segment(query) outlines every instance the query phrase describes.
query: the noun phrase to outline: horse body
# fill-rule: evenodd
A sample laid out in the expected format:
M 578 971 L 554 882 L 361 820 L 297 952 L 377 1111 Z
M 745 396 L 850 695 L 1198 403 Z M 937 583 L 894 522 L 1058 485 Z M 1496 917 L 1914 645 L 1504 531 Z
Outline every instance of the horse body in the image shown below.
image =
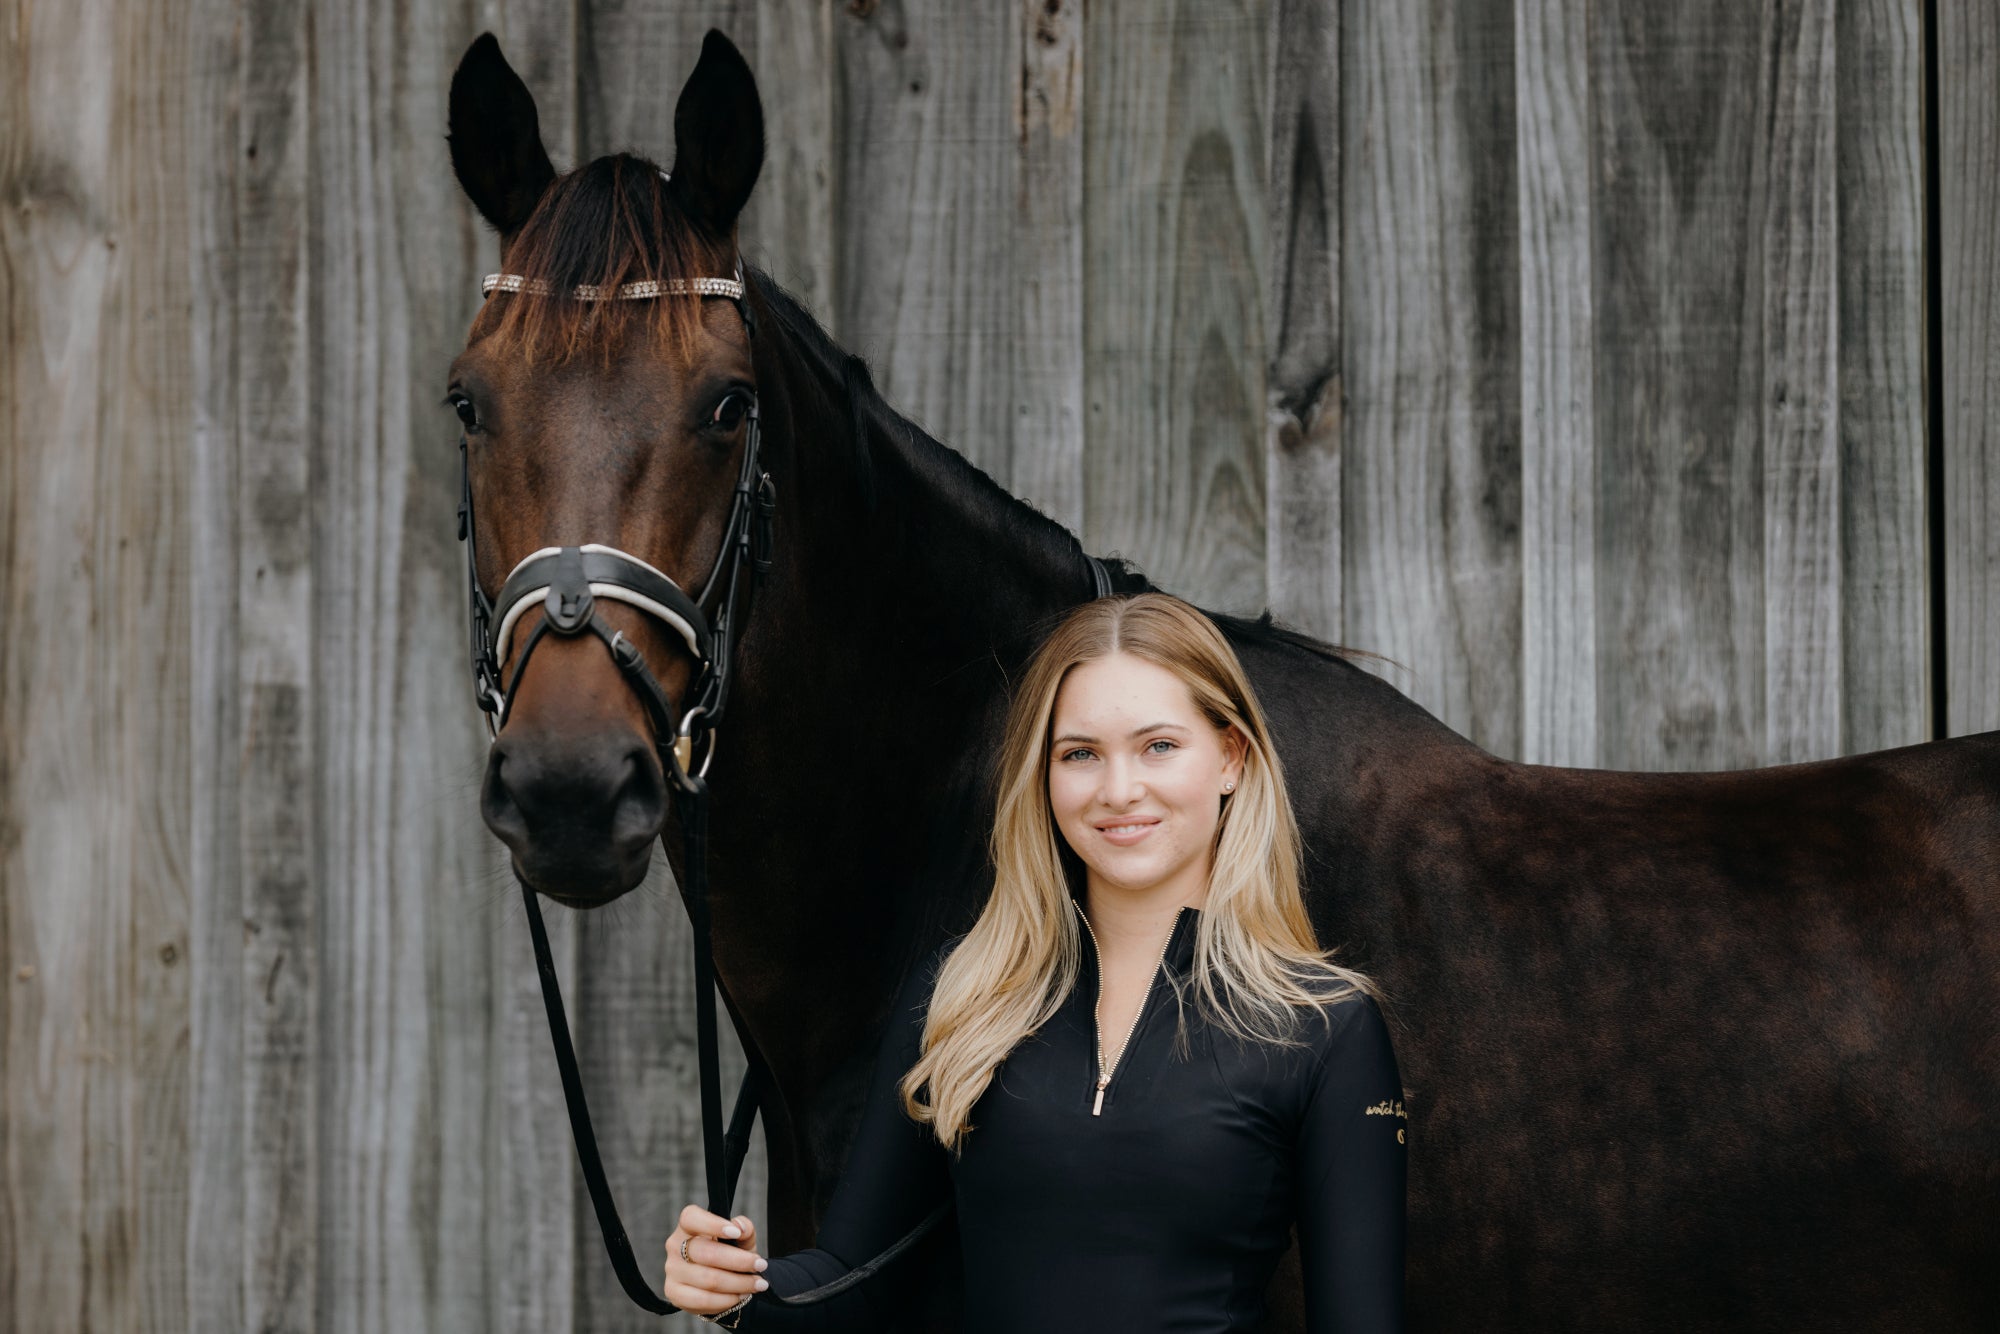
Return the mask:
M 1269 714 L 1305 839 L 1307 902 L 1321 940 L 1385 983 L 1410 1114 L 1410 1321 L 1415 1329 L 2000 1329 L 2000 900 L 2000 733 L 1809 765 L 1720 774 L 1632 774 L 1522 766 L 1487 754 L 1328 646 L 1262 621 L 1219 615 Z M 838 1178 L 890 996 L 914 959 L 971 922 L 992 882 L 984 851 L 1007 685 L 1045 629 L 1094 590 L 1091 564 L 1074 538 L 884 405 L 860 364 L 754 270 L 742 311 L 710 306 L 659 346 L 604 338 L 619 355 L 548 365 L 506 352 L 507 305 L 484 309 L 452 370 L 489 588 L 536 548 L 609 541 L 691 587 L 714 563 L 742 428 L 728 407 L 751 371 L 778 502 L 772 567 L 747 600 L 709 780 L 712 942 L 723 995 L 743 1039 L 768 1063 L 772 1249 L 805 1246 Z M 762 157 L 761 113 L 742 57 L 713 33 L 677 110 L 672 181 L 637 158 L 601 159 L 557 181 L 538 140 L 532 97 L 484 37 L 452 81 L 453 167 L 513 261 L 538 254 L 558 286 L 649 278 L 659 253 L 710 265 L 727 254 Z M 586 907 L 634 884 L 629 856 L 596 855 L 576 830 L 613 829 L 686 865 L 676 825 L 664 821 L 653 725 L 604 649 L 585 639 L 550 640 L 507 712 L 482 801 L 526 885 Z M 693 671 L 674 643 L 628 605 L 602 611 L 655 665 L 667 696 L 681 698 Z M 949 1328 L 950 1247 L 932 1245 L 927 1312 Z M 1281 1267 L 1272 1289 L 1274 1329 L 1298 1329 L 1296 1268 Z M 1121 565 L 1118 592 L 1148 586 Z
M 1332 651 L 1259 623 L 1220 615 L 1269 712 L 1305 837 L 1309 908 L 1321 938 L 1386 983 L 1412 1120 L 1411 1307 L 1413 1328 L 1760 1328 L 1819 1320 L 1846 1328 L 1991 1328 L 2000 1298 L 1985 1262 L 2000 1251 L 2000 874 L 2000 732 L 1814 764 L 1711 774 L 1639 774 L 1520 765 L 1491 756 Z M 908 960 L 969 923 L 991 881 L 982 854 L 1006 684 L 1048 620 L 1090 593 L 1069 537 L 841 377 L 802 316 L 766 287 L 782 337 L 758 375 L 785 402 L 843 422 L 859 392 L 875 503 L 857 500 L 852 478 L 806 476 L 779 546 L 790 553 L 744 643 L 739 722 L 715 772 L 717 958 L 746 1036 L 773 1062 L 785 1107 L 774 1122 L 773 1244 L 804 1245 L 835 1183 L 873 1048 L 869 1037 Z M 1286 1312 L 1294 1276 L 1281 1271 L 1273 1307 Z M 825 440 L 793 439 L 801 469 Z
M 1355 943 L 1389 990 L 1411 1118 L 1411 1319 L 1414 1328 L 1992 1328 L 2000 1301 L 1990 1262 L 2000 1250 L 2000 1141 L 1990 1112 L 2000 1104 L 2000 733 L 1827 762 L 1722 774 L 1633 774 L 1515 765 L 1461 744 L 1365 754 L 1353 765 L 1304 764 L 1318 791 L 1301 797 L 1314 876 L 1308 900 L 1323 941 Z M 1330 711 L 1294 696 L 1273 728 L 1307 756 Z

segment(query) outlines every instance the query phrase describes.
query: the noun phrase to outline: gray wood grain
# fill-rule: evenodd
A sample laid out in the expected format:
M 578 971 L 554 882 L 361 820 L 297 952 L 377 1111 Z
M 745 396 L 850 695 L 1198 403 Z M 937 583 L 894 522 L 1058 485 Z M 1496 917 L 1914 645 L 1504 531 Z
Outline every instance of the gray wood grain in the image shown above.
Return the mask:
M 1772 5 L 1766 9 L 1760 103 L 1770 109 L 1759 121 L 1768 137 L 1759 147 L 1765 214 L 1761 221 L 1762 433 L 1765 652 L 1762 761 L 1791 763 L 1841 754 L 1843 556 L 1838 435 L 1835 30 L 1832 0 L 1802 5 Z
M 320 810 L 311 787 L 321 762 L 312 707 L 319 681 L 314 528 L 310 503 L 312 394 L 308 236 L 310 179 L 306 69 L 313 50 L 305 14 L 259 7 L 243 15 L 241 118 L 237 123 L 235 349 L 237 368 L 235 691 L 239 694 L 238 862 L 242 889 L 242 1010 L 245 1323 L 250 1329 L 291 1331 L 319 1329 L 321 1095 L 338 1078 L 321 1066 L 320 1017 Z
M 109 642 L 96 651 L 118 667 L 97 676 L 91 688 L 109 694 L 96 726 L 118 790 L 114 805 L 126 823 L 123 882 L 130 896 L 106 974 L 127 1010 L 126 1045 L 119 1058 L 130 1097 L 122 1146 L 131 1188 L 114 1206 L 129 1213 L 129 1258 L 106 1256 L 109 1265 L 129 1264 L 127 1309 L 104 1313 L 135 1330 L 165 1332 L 188 1328 L 190 1040 L 189 897 L 190 752 L 186 710 L 175 705 L 193 694 L 188 633 L 191 553 L 188 548 L 193 380 L 186 339 L 160 337 L 161 328 L 184 329 L 190 316 L 188 173 L 191 142 L 189 6 L 164 5 L 120 12 L 115 41 L 117 99 L 112 144 L 117 168 L 110 177 L 114 254 L 120 271 L 107 304 L 102 375 L 112 486 L 102 493 L 109 524 L 100 522 L 95 566 L 110 577 L 102 596 Z M 165 706 L 146 707 L 126 686 L 136 679 Z
M 1082 529 L 1084 516 L 1084 366 L 1083 211 L 1084 11 L 1075 0 L 1018 0 L 1020 77 L 1012 82 L 1019 154 L 1011 257 L 1020 290 L 1013 401 L 1010 490 L 1074 531 Z
M 1266 575 L 1269 607 L 1278 618 L 1330 641 L 1342 633 L 1342 526 L 1341 456 L 1345 384 L 1342 365 L 1341 250 L 1340 6 L 1333 0 L 1279 0 L 1270 6 L 1268 145 L 1266 157 L 1269 281 L 1265 302 L 1266 380 Z
M 1014 108 L 1021 71 L 1019 10 L 1012 4 L 964 5 L 942 0 L 885 0 L 880 4 L 845 6 L 835 18 L 838 69 L 837 278 L 833 329 L 846 345 L 868 357 L 878 385 L 898 408 L 997 479 L 1011 475 L 1015 352 L 1021 302 L 1013 260 L 1013 226 L 1018 154 Z
M 1163 587 L 1220 611 L 1255 612 L 1265 604 L 1265 315 L 1267 219 L 1264 196 L 1267 14 L 1262 4 L 1131 3 L 1092 4 L 1086 29 L 1085 200 L 1086 387 L 1085 536 L 1091 550 L 1131 556 Z
M 832 319 L 835 285 L 834 140 L 837 124 L 835 103 L 834 0 L 758 0 L 754 18 L 754 47 L 745 49 L 756 76 L 766 119 L 766 160 L 742 223 L 741 242 L 750 261 L 768 272 L 823 319 Z
M 205 0 L 191 9 L 188 41 L 190 120 L 207 131 L 190 135 L 187 190 L 191 303 L 188 337 L 193 415 L 188 443 L 192 478 L 189 521 L 189 770 L 190 1062 L 186 1299 L 179 1328 L 233 1333 L 245 1328 L 246 1282 L 242 1162 L 246 1132 L 243 1090 L 244 926 L 239 800 L 241 711 L 237 682 L 238 525 L 236 491 L 240 401 L 236 306 L 240 284 L 236 179 L 241 148 L 243 43 L 233 4 Z
M 1522 4 L 1515 13 L 1520 241 L 1522 718 L 1520 758 L 1537 763 L 1592 767 L 1599 759 L 1596 587 L 1597 469 L 1595 419 L 1590 70 L 1586 0 L 1554 0 L 1547 4 Z
M 1446 722 L 1495 752 L 1518 754 L 1521 734 L 1520 381 L 1513 23 L 1511 5 L 1434 0 L 1421 5 L 1353 5 L 1343 11 L 1343 315 L 1348 407 L 1343 439 L 1344 642 L 1388 654 L 1413 671 L 1392 678 Z
M 0 880 L 6 903 L 6 1213 L 10 1226 L 8 1304 L 12 1321 L 77 1320 L 88 1310 L 88 1276 L 80 1266 L 94 1239 L 85 1234 L 90 1185 L 82 1122 L 92 1054 L 102 1070 L 111 1052 L 90 1048 L 88 984 L 95 962 L 89 908 L 66 885 L 92 885 L 100 868 L 61 810 L 91 800 L 95 766 L 62 742 L 88 728 L 89 694 L 73 682 L 57 636 L 21 633 L 19 627 L 66 623 L 95 590 L 70 585 L 86 566 L 75 535 L 91 536 L 96 443 L 96 322 L 111 264 L 105 242 L 107 201 L 94 191 L 106 165 L 105 106 L 62 117 L 53 92 L 92 68 L 78 15 L 70 24 L 11 30 L 7 64 L 25 76 L 11 87 L 4 133 L 9 195 L 22 201 L 0 221 L 7 318 L 4 399 L 8 430 L 4 467 L 6 531 L 0 555 L 10 632 L 0 642 L 0 753 L 12 836 L 0 849 Z
M 2000 306 L 2000 240 L 1992 221 L 2000 212 L 2000 113 L 1991 92 L 2000 80 L 2000 20 L 1988 7 L 1939 5 L 1939 125 L 1943 350 L 1944 438 L 1943 442 L 1945 627 L 1947 724 L 1950 735 L 2000 728 L 2000 462 L 2000 429 L 2000 341 L 1992 333 Z
M 159 335 L 186 319 L 185 224 L 153 217 L 156 190 L 173 191 L 184 113 L 177 84 L 147 80 L 152 44 L 177 32 L 178 12 L 124 13 L 71 8 L 8 25 L 0 97 L 0 175 L 8 205 L 0 219 L 0 581 L 0 931 L 0 1089 L 0 1324 L 19 1329 L 139 1329 L 185 1318 L 184 1266 L 175 1246 L 186 1238 L 186 986 L 187 754 L 184 712 L 159 706 L 188 692 L 184 456 L 158 446 L 185 433 L 190 415 L 187 347 Z
M 1913 743 L 1931 736 L 1931 660 L 1924 378 L 1922 59 L 1919 13 L 1894 0 L 1861 0 L 1836 7 L 1839 450 L 1842 571 L 1841 749 L 1848 754 Z
M 464 583 L 454 520 L 457 481 L 456 428 L 439 402 L 445 369 L 478 302 L 475 223 L 453 180 L 442 136 L 449 76 L 473 31 L 427 4 L 320 13 L 313 28 L 311 436 L 315 627 L 322 671 L 313 692 L 321 747 L 314 782 L 321 876 L 323 1174 L 320 1325 L 331 1332 L 476 1324 L 498 1281 L 492 1267 L 542 1263 L 524 1252 L 533 1226 L 503 1255 L 492 1254 L 483 1199 L 492 1162 L 505 1150 L 489 1143 L 505 1060 L 495 1061 L 494 933 L 507 901 L 489 881 L 496 859 L 473 810 L 485 745 L 463 673 Z
M 1760 343 L 1763 175 L 1754 168 L 1768 145 L 1759 98 L 1761 11 L 1722 0 L 1670 10 L 1626 0 L 1599 4 L 1590 30 L 1596 160 L 1593 261 L 1596 295 L 1597 572 L 1601 758 L 1609 767 L 1677 769 L 1745 766 L 1757 762 L 1764 749 L 1763 473 L 1758 449 L 1764 379 Z

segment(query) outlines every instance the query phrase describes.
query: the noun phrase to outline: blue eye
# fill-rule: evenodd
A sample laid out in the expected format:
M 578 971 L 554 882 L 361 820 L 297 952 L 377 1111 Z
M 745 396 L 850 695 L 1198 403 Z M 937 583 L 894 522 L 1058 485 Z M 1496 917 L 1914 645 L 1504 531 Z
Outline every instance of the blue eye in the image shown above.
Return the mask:
M 1149 744 L 1148 750 L 1150 751 L 1153 746 L 1166 746 L 1170 749 L 1175 748 L 1175 743 L 1165 738 L 1160 738 Z M 1154 752 L 1157 753 L 1166 753 L 1164 752 Z
M 1065 762 L 1070 760 L 1079 755 L 1087 755 L 1091 753 L 1087 748 L 1077 748 L 1063 754 L 1060 758 Z

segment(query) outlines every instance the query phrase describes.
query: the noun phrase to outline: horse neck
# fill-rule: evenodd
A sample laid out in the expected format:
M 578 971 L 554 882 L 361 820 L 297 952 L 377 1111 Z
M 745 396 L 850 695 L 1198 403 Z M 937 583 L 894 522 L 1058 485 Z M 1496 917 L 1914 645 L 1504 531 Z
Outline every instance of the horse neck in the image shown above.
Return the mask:
M 939 858 L 981 863 L 988 774 L 1010 680 L 1056 618 L 1094 593 L 1089 561 L 1071 533 L 1013 498 L 955 454 L 865 395 L 866 412 L 850 413 L 854 375 L 820 348 L 794 348 L 782 323 L 770 318 L 759 331 L 758 376 L 770 462 L 779 492 L 773 571 L 757 584 L 740 643 L 714 788 L 715 847 L 736 864 L 722 897 L 783 917 L 802 943 L 814 933 L 857 930 L 852 913 L 866 914 L 871 933 L 913 937 L 960 907 L 958 890 L 936 897 Z M 775 837 L 804 824 L 812 836 Z
M 870 390 L 857 421 L 847 400 L 858 386 L 830 379 L 830 369 L 787 355 L 783 390 L 793 437 L 786 451 L 801 490 L 786 531 L 793 549 L 770 593 L 782 604 L 794 647 L 817 651 L 838 642 L 874 685 L 874 700 L 846 698 L 847 709 L 898 708 L 884 687 L 901 680 L 918 686 L 997 655 L 1008 672 L 1061 613 L 1094 595 L 1090 562 L 1073 534 L 1017 499 L 952 450 L 882 406 Z M 865 477 L 856 476 L 855 450 L 866 450 Z

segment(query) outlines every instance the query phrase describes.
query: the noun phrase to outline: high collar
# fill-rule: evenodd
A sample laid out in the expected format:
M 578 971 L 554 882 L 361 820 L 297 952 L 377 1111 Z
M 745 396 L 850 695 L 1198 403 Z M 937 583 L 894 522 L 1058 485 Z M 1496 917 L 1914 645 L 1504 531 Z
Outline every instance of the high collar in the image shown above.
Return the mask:
M 1167 944 L 1164 957 L 1166 965 L 1176 974 L 1185 974 L 1191 965 L 1201 913 L 1199 909 L 1185 905 L 1178 909 L 1175 923 Z M 1071 900 L 1083 928 L 1083 956 L 1086 967 L 1094 974 L 1099 963 L 1081 897 L 1071 894 Z

